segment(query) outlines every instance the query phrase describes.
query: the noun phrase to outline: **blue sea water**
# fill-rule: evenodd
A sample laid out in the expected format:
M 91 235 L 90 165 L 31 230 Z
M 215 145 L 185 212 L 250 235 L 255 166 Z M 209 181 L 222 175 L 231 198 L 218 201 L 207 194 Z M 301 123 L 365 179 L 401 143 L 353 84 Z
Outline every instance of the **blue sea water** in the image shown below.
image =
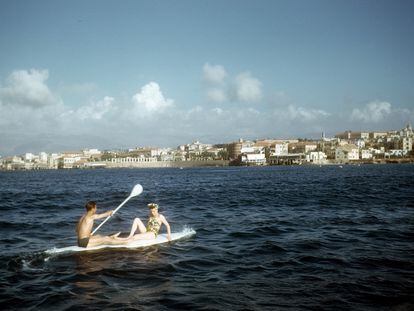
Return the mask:
M 245 167 L 173 169 L 76 170 L 0 172 L 0 305 L 2 309 L 61 310 L 95 309 L 118 310 L 414 310 L 414 165 L 364 165 L 348 166 Z M 197 231 L 197 236 L 169 244 L 134 250 L 105 250 L 49 256 L 44 253 L 51 248 L 76 245 L 75 224 L 84 211 L 85 202 L 92 199 L 98 201 L 98 212 L 113 209 L 123 201 L 136 183 L 141 183 L 145 190 L 140 196 L 132 199 L 101 229 L 100 233 L 128 231 L 134 217 L 147 218 L 146 204 L 153 201 L 159 203 L 161 212 L 169 221 L 173 231 L 180 231 L 186 226 Z

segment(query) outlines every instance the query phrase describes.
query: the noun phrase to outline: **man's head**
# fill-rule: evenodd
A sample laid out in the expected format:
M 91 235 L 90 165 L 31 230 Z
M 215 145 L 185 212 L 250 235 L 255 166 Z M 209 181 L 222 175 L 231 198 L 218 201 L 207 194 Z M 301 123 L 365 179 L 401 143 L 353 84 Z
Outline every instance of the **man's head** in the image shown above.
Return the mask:
M 85 207 L 87 211 L 87 212 L 96 211 L 96 207 L 97 205 L 95 201 L 88 201 L 85 206 Z

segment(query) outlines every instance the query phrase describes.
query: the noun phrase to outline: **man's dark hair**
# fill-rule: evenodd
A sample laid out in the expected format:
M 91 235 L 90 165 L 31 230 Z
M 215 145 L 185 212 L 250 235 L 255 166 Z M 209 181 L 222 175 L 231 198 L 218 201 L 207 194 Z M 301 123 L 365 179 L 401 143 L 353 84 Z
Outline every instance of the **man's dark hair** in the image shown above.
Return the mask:
M 92 210 L 92 209 L 96 207 L 96 205 L 97 205 L 95 201 L 90 201 L 86 203 L 85 207 L 88 212 Z

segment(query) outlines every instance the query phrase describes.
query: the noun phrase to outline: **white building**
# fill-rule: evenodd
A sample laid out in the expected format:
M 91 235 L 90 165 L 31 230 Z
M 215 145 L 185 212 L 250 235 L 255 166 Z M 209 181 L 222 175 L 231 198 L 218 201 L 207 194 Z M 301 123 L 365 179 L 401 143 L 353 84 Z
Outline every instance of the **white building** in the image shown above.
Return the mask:
M 55 169 L 59 168 L 58 167 L 59 160 L 61 156 L 59 154 L 53 153 L 48 157 L 47 166 L 48 164 L 48 168 Z
M 255 152 L 255 148 L 251 146 L 247 147 L 248 146 L 243 146 L 241 149 L 241 153 L 253 153 Z
M 74 156 L 66 157 L 68 156 L 64 157 L 63 158 L 63 167 L 66 168 L 73 168 L 74 164 L 82 159 L 82 157 L 78 156 Z
M 280 156 L 281 155 L 287 155 L 288 153 L 288 143 L 276 143 L 274 146 L 274 151 L 273 149 L 272 155 Z
M 363 139 L 360 139 L 356 140 L 356 143 L 357 147 L 361 149 L 365 147 L 365 141 Z
M 311 151 L 313 152 L 309 152 L 306 156 L 306 161 L 309 162 L 317 164 L 323 164 L 325 163 L 327 159 L 327 155 L 323 152 L 319 152 Z
M 40 152 L 39 157 L 39 161 L 42 163 L 47 163 L 48 161 L 48 154 L 45 152 Z
M 335 155 L 335 159 L 338 160 L 342 161 L 355 160 L 359 160 L 359 149 L 356 145 L 348 144 L 336 148 Z
M 386 132 L 371 132 L 370 134 L 370 138 L 376 139 L 381 137 L 384 138 L 386 137 L 388 133 Z
M 385 155 L 387 157 L 402 157 L 406 155 L 407 153 L 408 152 L 401 149 L 392 149 L 394 150 L 389 150 L 389 152 L 386 152 Z
M 412 151 L 413 141 L 412 137 L 403 137 L 402 140 L 402 150 L 406 151 L 407 152 Z
M 371 150 L 366 149 L 362 149 L 361 152 L 361 159 L 365 160 L 367 159 L 371 159 L 373 158 L 373 154 Z
M 83 155 L 87 157 L 96 156 L 98 156 L 102 154 L 102 152 L 97 149 L 84 149 L 83 151 Z
M 266 158 L 264 153 L 251 153 L 247 154 L 242 154 L 241 158 L 241 162 L 244 164 L 249 165 L 264 165 L 266 162 Z
M 157 160 L 157 158 L 153 157 L 149 158 L 147 157 L 142 156 L 138 157 L 132 157 L 116 158 L 112 158 L 111 161 L 113 163 L 134 163 L 151 162 L 156 162 Z
M 34 160 L 36 157 L 34 154 L 30 153 L 26 153 L 24 157 L 24 161 L 29 161 L 29 162 Z
M 414 135 L 413 130 L 411 126 L 411 124 L 407 124 L 407 126 L 401 130 L 400 131 L 400 137 L 413 137 Z
M 162 149 L 158 149 L 158 148 L 156 149 L 151 149 L 150 152 L 150 157 L 156 157 L 161 156 L 162 152 L 163 154 Z

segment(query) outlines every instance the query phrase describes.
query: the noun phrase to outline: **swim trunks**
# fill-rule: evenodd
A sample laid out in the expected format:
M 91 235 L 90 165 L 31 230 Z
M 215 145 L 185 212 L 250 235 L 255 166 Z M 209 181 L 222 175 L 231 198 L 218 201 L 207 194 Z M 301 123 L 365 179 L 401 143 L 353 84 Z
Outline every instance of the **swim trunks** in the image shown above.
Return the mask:
M 87 238 L 78 239 L 78 246 L 80 247 L 84 247 L 86 248 L 89 242 L 89 237 L 85 237 Z

